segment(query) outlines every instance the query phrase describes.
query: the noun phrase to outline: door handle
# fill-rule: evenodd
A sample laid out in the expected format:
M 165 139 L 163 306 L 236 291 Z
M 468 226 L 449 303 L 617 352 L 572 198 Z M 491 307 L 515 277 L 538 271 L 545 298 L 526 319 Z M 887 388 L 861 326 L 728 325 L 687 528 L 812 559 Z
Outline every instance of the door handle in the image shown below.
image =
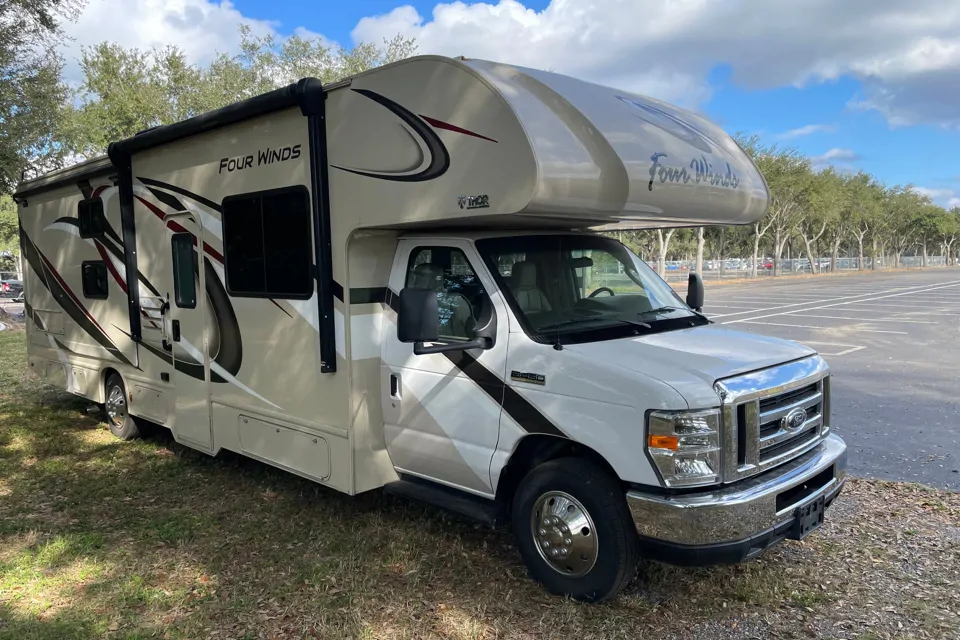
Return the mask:
M 400 399 L 401 394 L 400 381 L 399 377 L 395 374 L 390 374 L 390 396 L 396 399 Z
M 173 342 L 180 342 L 180 324 L 179 320 L 175 319 L 171 321 L 171 336 Z

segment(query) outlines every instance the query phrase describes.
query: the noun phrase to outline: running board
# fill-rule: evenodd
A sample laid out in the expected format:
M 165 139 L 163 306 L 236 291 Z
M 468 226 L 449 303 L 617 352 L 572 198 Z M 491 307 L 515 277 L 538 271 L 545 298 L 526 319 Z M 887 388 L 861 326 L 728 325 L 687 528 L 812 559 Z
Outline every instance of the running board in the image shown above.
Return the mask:
M 384 485 L 384 490 L 391 494 L 440 507 L 479 522 L 495 527 L 500 521 L 501 509 L 499 503 L 489 499 L 478 496 L 423 479 L 402 475 L 400 480 Z

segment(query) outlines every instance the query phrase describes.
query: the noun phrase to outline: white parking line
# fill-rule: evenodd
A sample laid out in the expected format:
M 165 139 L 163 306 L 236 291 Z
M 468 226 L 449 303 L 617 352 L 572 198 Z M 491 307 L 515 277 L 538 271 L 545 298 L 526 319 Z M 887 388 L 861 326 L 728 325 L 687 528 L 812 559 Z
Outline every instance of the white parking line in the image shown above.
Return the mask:
M 865 323 L 884 322 L 916 323 L 921 324 L 939 324 L 939 322 L 934 321 L 914 320 L 910 319 L 872 318 L 868 319 L 862 318 L 838 316 L 819 315 L 813 314 L 806 314 L 801 311 L 795 313 L 796 317 L 806 317 L 813 318 L 834 319 L 847 320 Z
M 834 353 L 827 353 L 822 351 L 818 352 L 822 355 L 835 357 L 849 354 L 866 348 L 866 346 L 860 346 L 843 344 L 828 342 L 824 342 L 804 340 L 802 343 L 812 345 L 821 345 L 837 347 L 848 347 L 847 349 Z
M 797 328 L 816 329 L 828 329 L 828 327 L 817 326 L 807 325 L 802 325 L 778 323 L 768 322 L 757 322 L 749 320 L 738 320 L 737 322 L 741 323 L 773 326 Z
M 772 317 L 815 310 L 818 309 L 855 304 L 857 301 L 846 300 L 841 302 L 834 302 L 834 303 L 790 311 L 783 311 L 776 313 L 756 317 L 750 319 L 757 320 Z M 888 298 L 898 297 L 928 291 L 960 286 L 960 282 L 955 283 L 939 285 L 918 290 L 904 291 L 896 293 L 892 293 L 885 295 L 868 298 L 868 300 L 878 300 Z M 744 319 L 727 321 L 725 324 L 744 322 Z M 786 305 L 789 306 L 800 306 L 798 305 Z M 799 303 L 803 305 L 808 303 Z M 749 311 L 743 313 L 750 313 Z

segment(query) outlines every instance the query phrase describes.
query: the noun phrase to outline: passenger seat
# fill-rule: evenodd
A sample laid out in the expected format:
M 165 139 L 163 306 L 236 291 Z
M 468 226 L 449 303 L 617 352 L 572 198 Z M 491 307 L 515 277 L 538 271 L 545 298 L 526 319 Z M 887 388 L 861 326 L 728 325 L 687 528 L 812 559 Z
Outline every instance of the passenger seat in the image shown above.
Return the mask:
M 512 270 L 512 285 L 511 289 L 519 307 L 525 314 L 542 312 L 551 310 L 551 306 L 547 296 L 537 287 L 537 272 L 535 263 L 527 261 L 522 261 L 514 264 Z

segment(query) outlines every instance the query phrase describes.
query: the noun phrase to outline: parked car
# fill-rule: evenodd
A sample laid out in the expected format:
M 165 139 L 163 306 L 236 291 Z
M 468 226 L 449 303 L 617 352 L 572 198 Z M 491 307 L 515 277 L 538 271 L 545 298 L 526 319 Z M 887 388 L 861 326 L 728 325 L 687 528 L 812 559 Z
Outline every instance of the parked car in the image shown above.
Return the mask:
M 23 284 L 21 280 L 8 279 L 0 281 L 0 297 L 18 299 L 22 297 L 23 289 Z

